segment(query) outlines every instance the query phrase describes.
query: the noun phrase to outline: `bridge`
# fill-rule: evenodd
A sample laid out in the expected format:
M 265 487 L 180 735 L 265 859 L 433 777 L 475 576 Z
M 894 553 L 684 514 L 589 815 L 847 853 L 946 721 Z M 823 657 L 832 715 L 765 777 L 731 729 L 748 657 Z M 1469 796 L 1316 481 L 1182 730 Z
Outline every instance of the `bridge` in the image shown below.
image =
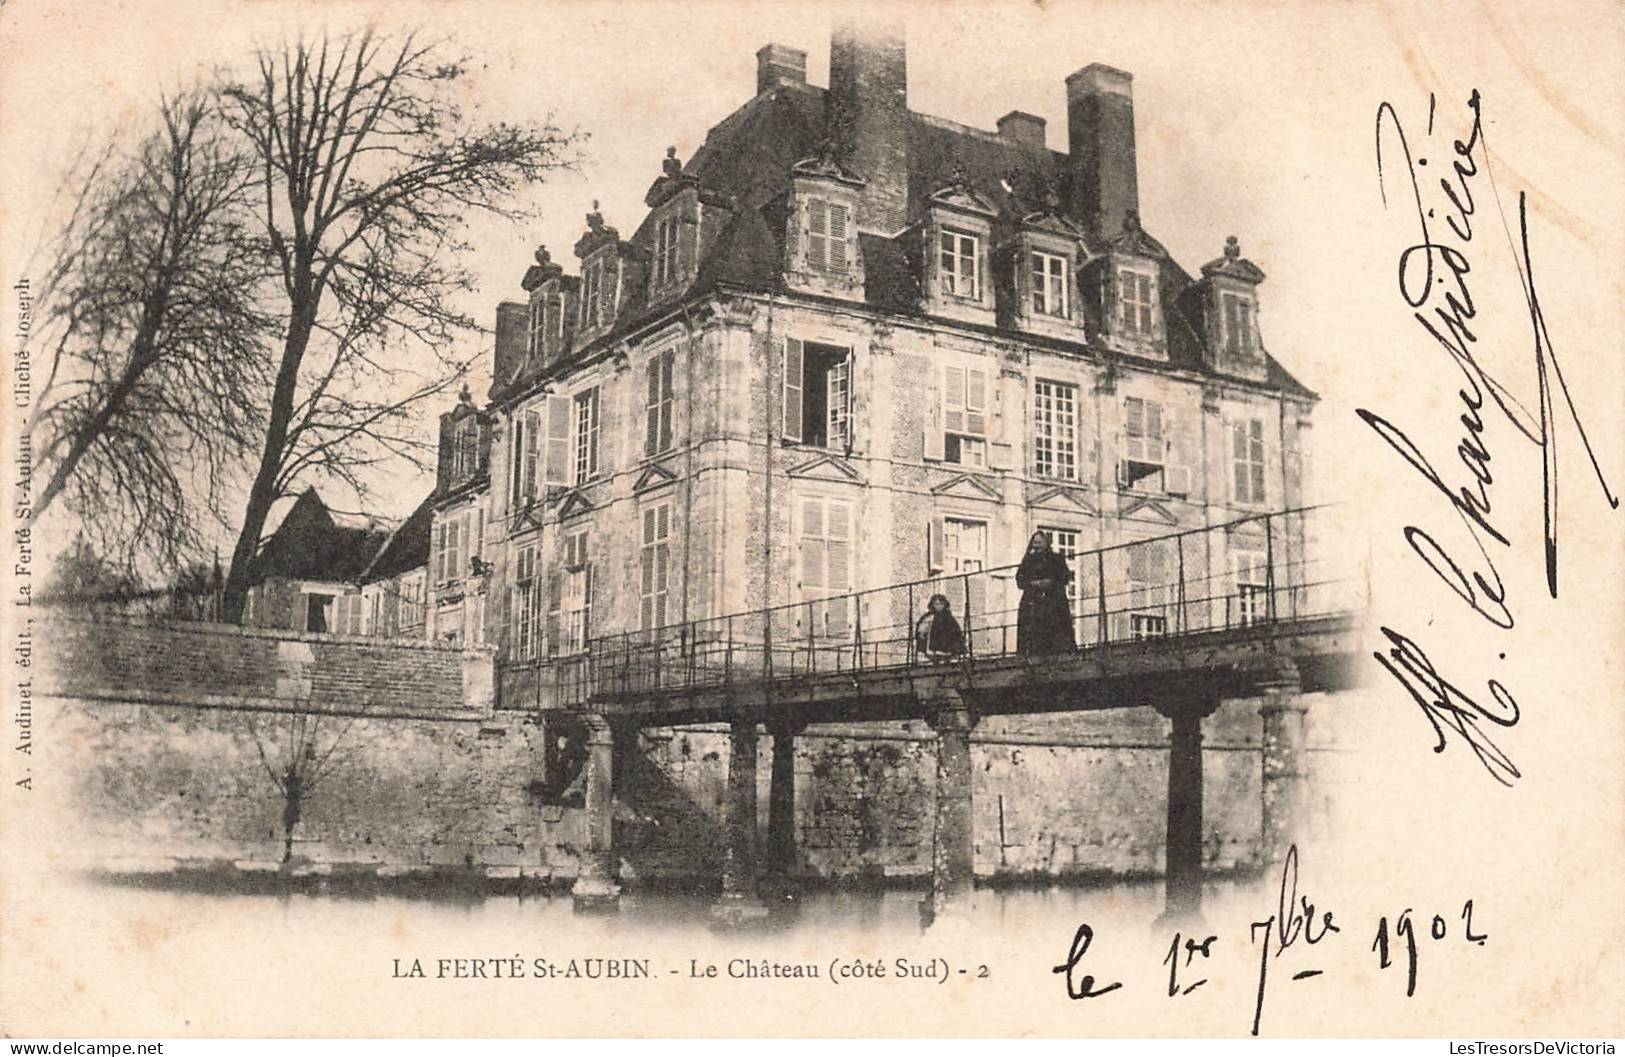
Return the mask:
M 1016 566 L 962 569 L 912 582 L 592 639 L 581 653 L 507 666 L 501 679 L 500 708 L 570 712 L 588 728 L 585 791 L 588 841 L 574 893 L 580 909 L 611 907 L 618 895 L 610 818 L 617 729 L 704 722 L 729 724 L 727 840 L 718 917 L 735 922 L 765 915 L 757 878 L 786 879 L 795 854 L 794 739 L 812 723 L 925 720 L 936 733 L 937 779 L 929 919 L 963 907 L 974 885 L 970 735 L 980 718 L 995 715 L 1150 707 L 1171 721 L 1166 852 L 1167 912 L 1176 916 L 1199 911 L 1202 892 L 1202 722 L 1226 698 L 1258 698 L 1263 729 L 1263 797 L 1265 857 L 1277 860 L 1291 842 L 1307 798 L 1303 695 L 1352 687 L 1365 591 L 1364 570 L 1323 538 L 1335 530 L 1336 507 L 1314 507 L 1251 516 L 1154 538 L 1061 553 L 1073 576 L 1067 592 L 1073 647 L 1039 654 L 1021 641 Z M 946 596 L 963 632 L 962 650 L 947 656 L 923 654 L 915 626 L 930 597 Z M 773 737 L 766 849 L 758 833 L 758 728 Z

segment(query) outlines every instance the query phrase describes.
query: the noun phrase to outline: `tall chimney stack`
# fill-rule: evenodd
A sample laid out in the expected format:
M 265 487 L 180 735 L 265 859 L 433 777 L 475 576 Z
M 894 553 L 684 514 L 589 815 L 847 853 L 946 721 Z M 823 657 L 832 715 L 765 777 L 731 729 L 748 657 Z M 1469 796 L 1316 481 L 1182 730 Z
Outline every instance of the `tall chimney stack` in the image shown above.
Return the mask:
M 1109 240 L 1121 234 L 1127 212 L 1138 212 L 1137 173 L 1131 75 L 1111 67 L 1092 63 L 1066 78 L 1073 215 L 1091 232 Z
M 858 222 L 861 228 L 892 235 L 906 227 L 908 220 L 909 130 L 905 39 L 900 25 L 889 21 L 841 22 L 832 34 L 827 102 L 829 123 L 836 147 L 845 163 L 869 181 L 859 203 Z

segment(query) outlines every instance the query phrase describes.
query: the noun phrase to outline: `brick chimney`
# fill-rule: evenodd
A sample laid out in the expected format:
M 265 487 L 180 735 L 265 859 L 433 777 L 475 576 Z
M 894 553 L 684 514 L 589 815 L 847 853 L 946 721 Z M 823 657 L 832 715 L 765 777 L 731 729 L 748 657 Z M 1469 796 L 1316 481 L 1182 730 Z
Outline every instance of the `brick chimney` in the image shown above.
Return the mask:
M 1036 150 L 1043 150 L 1046 145 L 1046 121 L 1041 117 L 1020 111 L 1012 111 L 998 120 L 996 128 L 1000 137 L 1008 141 Z
M 806 83 L 806 51 L 769 43 L 757 51 L 757 95 L 761 94 L 782 83 Z
M 524 363 L 527 354 L 528 306 L 517 302 L 503 301 L 497 305 L 495 332 L 495 350 L 493 372 L 493 390 L 511 382 Z
M 1125 214 L 1138 211 L 1137 174 L 1131 74 L 1102 64 L 1091 64 L 1066 78 L 1073 216 L 1091 231 L 1109 240 L 1123 231 Z
M 843 161 L 869 182 L 859 203 L 858 227 L 893 235 L 908 224 L 909 125 L 905 44 L 901 25 L 882 21 L 839 22 L 832 35 L 827 105 L 830 131 Z

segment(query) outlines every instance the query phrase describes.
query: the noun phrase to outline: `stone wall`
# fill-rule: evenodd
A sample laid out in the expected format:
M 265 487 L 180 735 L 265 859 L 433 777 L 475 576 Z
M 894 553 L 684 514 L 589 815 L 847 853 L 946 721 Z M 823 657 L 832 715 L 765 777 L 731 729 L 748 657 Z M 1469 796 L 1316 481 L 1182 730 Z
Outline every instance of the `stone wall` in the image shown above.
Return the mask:
M 305 803 L 294 840 L 294 864 L 304 870 L 420 872 L 557 880 L 573 877 L 582 836 L 582 811 L 541 797 L 547 729 L 533 717 L 498 713 L 482 719 L 323 717 L 316 751 L 332 753 L 332 765 Z M 80 830 L 80 864 L 121 870 L 192 864 L 274 870 L 282 854 L 282 796 L 272 778 L 295 713 L 57 700 L 47 712 L 50 740 L 71 749 L 69 793 Z M 1167 722 L 1148 710 L 982 721 L 973 737 L 976 866 L 983 877 L 1032 878 L 1152 875 L 1162 870 L 1167 780 Z M 796 764 L 798 869 L 805 875 L 847 880 L 925 877 L 931 866 L 935 736 L 921 723 L 812 728 L 798 739 Z M 615 821 L 622 873 L 629 881 L 714 880 L 720 868 L 729 737 L 723 726 L 648 730 L 621 740 L 617 762 Z M 1207 722 L 1205 862 L 1219 871 L 1248 867 L 1260 855 L 1259 724 L 1256 702 L 1229 702 Z M 761 738 L 759 801 L 765 833 L 772 738 Z

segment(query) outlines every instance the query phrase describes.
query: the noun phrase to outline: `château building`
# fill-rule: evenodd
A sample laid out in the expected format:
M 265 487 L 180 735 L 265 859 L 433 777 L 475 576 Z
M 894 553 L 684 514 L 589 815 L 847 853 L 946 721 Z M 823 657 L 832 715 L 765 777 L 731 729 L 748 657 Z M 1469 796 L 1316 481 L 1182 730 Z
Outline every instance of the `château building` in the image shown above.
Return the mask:
M 502 693 L 519 694 L 526 668 L 578 652 L 597 637 L 1017 562 L 1033 530 L 1047 530 L 1063 554 L 1144 539 L 1304 504 L 1306 435 L 1316 398 L 1267 351 L 1260 290 L 1264 275 L 1232 238 L 1193 274 L 1170 256 L 1140 214 L 1131 74 L 1092 64 L 1066 78 L 1067 150 L 1049 149 L 1044 119 L 1013 109 L 989 132 L 909 109 L 906 50 L 899 34 L 837 29 L 826 89 L 807 83 L 805 52 L 772 43 L 759 51 L 756 94 L 715 126 L 686 163 L 669 150 L 644 199 L 648 212 L 624 233 L 594 207 L 568 255 L 540 248 L 519 284 L 524 297 L 497 305 L 494 377 L 485 408 L 466 400 L 443 418 L 428 577 L 428 635 L 494 644 L 504 669 Z M 1245 609 L 1264 568 L 1264 541 L 1245 527 L 1203 536 L 1216 602 Z M 841 637 L 862 615 L 837 606 L 806 612 L 813 636 Z M 1149 638 L 1166 630 L 1165 617 L 1151 604 L 1122 616 L 1125 633 Z M 1164 571 L 1138 560 L 1127 575 L 1161 583 Z M 995 616 L 1015 606 L 1009 596 L 977 600 Z

